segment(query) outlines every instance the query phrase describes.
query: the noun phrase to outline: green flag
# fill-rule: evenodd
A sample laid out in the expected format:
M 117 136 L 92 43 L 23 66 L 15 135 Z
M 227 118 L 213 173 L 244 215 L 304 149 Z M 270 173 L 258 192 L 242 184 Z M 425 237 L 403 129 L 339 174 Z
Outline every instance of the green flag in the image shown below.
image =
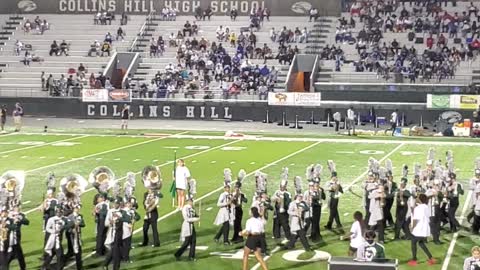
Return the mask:
M 173 199 L 174 198 L 176 197 L 176 190 L 175 177 L 176 165 L 176 151 L 174 151 L 173 168 L 173 180 L 170 189 L 170 193 Z

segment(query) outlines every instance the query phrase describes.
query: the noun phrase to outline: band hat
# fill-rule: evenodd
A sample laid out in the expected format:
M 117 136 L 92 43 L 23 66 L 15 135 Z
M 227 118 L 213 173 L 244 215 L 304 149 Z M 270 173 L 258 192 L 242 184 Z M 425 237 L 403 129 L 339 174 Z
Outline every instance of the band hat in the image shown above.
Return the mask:
M 281 180 L 280 185 L 282 187 L 283 187 L 287 186 L 288 182 L 287 180 Z
M 476 169 L 475 172 L 476 175 L 480 175 L 480 169 Z
M 431 165 L 433 165 L 433 160 L 427 160 L 426 164 L 430 166 Z

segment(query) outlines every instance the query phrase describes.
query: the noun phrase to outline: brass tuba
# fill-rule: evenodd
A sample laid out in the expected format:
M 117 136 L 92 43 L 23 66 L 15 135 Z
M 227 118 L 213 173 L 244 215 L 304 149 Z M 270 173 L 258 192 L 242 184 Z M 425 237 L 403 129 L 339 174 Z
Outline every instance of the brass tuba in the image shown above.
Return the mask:
M 143 170 L 142 173 L 142 177 L 144 184 L 145 188 L 155 190 L 160 190 L 162 187 L 162 182 L 160 170 L 156 167 L 151 165 L 147 165 Z
M 107 193 L 110 188 L 111 188 L 113 183 L 115 180 L 115 175 L 111 169 L 105 166 L 101 166 L 96 168 L 90 173 L 89 177 L 89 181 L 92 185 L 94 187 L 100 192 L 103 193 Z
M 21 197 L 25 182 L 25 172 L 21 171 L 6 171 L 0 178 L 0 188 L 3 192 L 2 193 L 6 195 L 6 201 L 2 199 L 3 207 L 7 207 L 8 211 L 15 207 L 21 204 Z
M 79 197 L 85 190 L 88 185 L 88 184 L 87 180 L 80 175 L 78 174 L 73 174 L 68 176 L 61 179 L 60 184 L 60 188 L 67 198 L 67 199 L 74 198 L 79 198 Z

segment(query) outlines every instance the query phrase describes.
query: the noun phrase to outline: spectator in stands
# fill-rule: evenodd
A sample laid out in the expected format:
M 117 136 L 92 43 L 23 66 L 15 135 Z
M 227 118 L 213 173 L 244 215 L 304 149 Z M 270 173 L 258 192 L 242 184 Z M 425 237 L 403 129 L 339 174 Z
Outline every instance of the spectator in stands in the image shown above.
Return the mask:
M 30 66 L 30 62 L 32 61 L 32 56 L 28 50 L 26 51 L 25 52 L 24 59 L 23 61 L 25 66 Z
M 231 21 L 236 21 L 237 15 L 238 17 L 238 12 L 236 8 L 232 8 L 230 12 L 230 15 Z
M 199 6 L 197 6 L 194 11 L 194 16 L 196 20 L 198 20 L 202 19 L 203 15 L 203 11 L 201 7 Z
M 60 44 L 60 51 L 58 55 L 66 54 L 64 55 L 68 57 L 69 45 L 64 39 Z
M 219 26 L 216 31 L 216 36 L 218 41 L 220 41 L 220 42 L 224 40 L 226 36 L 225 35 L 225 30 L 222 25 L 219 25 Z
M 105 81 L 105 89 L 109 90 L 113 90 L 114 88 L 110 81 L 110 77 L 107 77 Z
M 272 27 L 269 32 L 269 36 L 272 42 L 276 42 L 278 34 L 275 30 L 275 29 L 276 28 Z
M 190 21 L 186 21 L 185 25 L 184 23 L 183 32 L 183 36 L 186 36 L 187 31 L 188 33 L 190 38 L 191 35 L 192 37 L 192 25 L 188 22 Z
M 24 46 L 22 42 L 18 40 L 16 40 L 15 45 L 15 52 L 16 56 L 20 56 L 21 51 L 23 50 Z
M 95 88 L 95 84 L 96 80 L 94 73 L 92 72 L 89 78 L 89 84 L 90 88 L 94 89 Z
M 46 91 L 46 76 L 44 71 L 42 71 L 41 74 L 40 78 L 41 80 L 41 85 L 42 91 Z
M 150 54 L 149 52 L 150 57 L 157 57 L 158 55 L 158 44 L 156 40 L 152 37 L 150 44 Z
M 121 37 L 122 43 L 124 40 L 124 34 L 125 34 L 123 29 L 120 26 L 117 30 L 117 34 L 116 38 L 117 42 Z
M 59 55 L 59 51 L 60 49 L 56 41 L 54 40 L 50 47 L 50 51 L 49 54 L 51 57 L 54 53 L 57 57 Z
M 309 22 L 313 21 L 312 20 L 312 17 L 314 21 L 316 21 L 318 17 L 318 12 L 317 8 L 311 8 L 309 12 Z
M 178 45 L 182 44 L 184 37 L 181 31 L 178 31 L 176 36 L 175 38 L 175 42 L 176 46 L 180 46 Z
M 97 57 L 98 56 L 100 55 L 100 47 L 101 47 L 100 43 L 96 40 L 91 44 L 88 54 L 88 56 L 91 57 L 93 53 L 95 53 Z
M 127 25 L 128 19 L 128 17 L 124 11 L 121 16 L 121 23 L 119 24 L 123 25 Z
M 100 22 L 101 12 L 97 12 L 99 13 L 94 14 L 94 18 L 93 19 L 94 25 L 96 25 L 100 24 Z
M 40 31 L 39 31 L 41 35 L 43 35 L 45 31 L 50 29 L 49 26 L 50 26 L 48 22 L 45 20 L 43 20 L 42 24 L 40 26 Z
M 30 32 L 32 28 L 32 24 L 29 19 L 27 19 L 23 26 L 23 29 L 25 33 L 29 33 Z
M 269 20 L 271 12 L 270 11 L 268 8 L 264 8 L 263 13 L 263 17 L 264 17 L 268 20 L 266 21 L 270 21 L 270 18 Z M 263 19 L 262 20 L 263 22 Z
M 306 42 L 304 43 L 308 43 L 308 32 L 306 27 L 304 27 L 301 32 L 300 38 L 299 41 L 301 43 Z
M 54 79 L 52 74 L 50 74 L 47 80 L 46 87 L 48 89 L 50 97 L 51 96 L 53 96 L 54 88 Z
M 213 14 L 213 12 L 210 6 L 208 6 L 203 13 L 203 19 L 205 22 L 205 19 L 207 16 L 209 21 L 210 19 Z
M 194 35 L 198 35 L 199 27 L 196 23 L 195 20 L 192 25 L 192 32 Z
M 107 35 L 106 33 L 104 41 L 109 43 L 112 44 L 113 40 L 113 38 L 110 32 L 107 32 Z
M 108 56 L 110 56 L 111 48 L 111 44 L 109 42 L 105 41 L 102 46 L 101 49 L 101 53 L 102 51 L 101 56 L 103 57 L 106 52 Z
M 262 100 L 267 100 L 268 94 L 268 88 L 265 83 L 262 83 L 259 87 L 258 89 L 259 93 L 259 99 Z

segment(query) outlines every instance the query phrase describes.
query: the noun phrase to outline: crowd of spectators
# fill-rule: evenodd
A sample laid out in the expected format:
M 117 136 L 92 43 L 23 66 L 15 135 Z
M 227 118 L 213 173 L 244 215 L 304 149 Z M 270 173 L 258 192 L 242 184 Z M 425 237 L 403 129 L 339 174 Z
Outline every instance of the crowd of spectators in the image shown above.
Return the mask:
M 43 35 L 45 31 L 49 30 L 50 29 L 50 25 L 47 21 L 46 19 L 41 20 L 39 16 L 36 16 L 32 23 L 28 18 L 23 25 L 23 29 L 25 33 L 34 33 Z
M 87 79 L 88 69 L 82 62 L 76 69 L 72 68 L 68 69 L 67 74 L 61 74 L 59 78 L 55 78 L 52 73 L 47 77 L 43 70 L 40 77 L 43 92 L 44 91 L 48 91 L 49 95 L 54 96 L 79 96 L 81 90 L 85 87 L 94 88 L 98 88 L 105 87 L 105 83 L 106 79 L 100 72 L 97 77 L 92 73 Z
M 408 79 L 410 83 L 435 79 L 438 83 L 445 79 L 454 78 L 456 70 L 462 61 L 470 63 L 475 60 L 480 44 L 479 38 L 480 30 L 480 18 L 478 14 L 478 8 L 471 2 L 463 12 L 450 11 L 442 9 L 441 2 L 437 0 L 421 1 L 410 1 L 410 8 L 406 2 L 402 4 L 395 1 L 388 1 L 379 0 L 371 1 L 354 2 L 350 8 L 351 17 L 347 19 L 343 17 L 338 20 L 337 30 L 335 34 L 335 45 L 324 47 L 320 58 L 328 60 L 335 60 L 335 71 L 340 71 L 344 63 L 353 62 L 355 72 L 369 71 L 377 73 L 377 77 L 388 80 L 395 77 Z M 355 46 L 357 56 L 347 56 L 337 43 L 347 46 Z M 384 39 L 385 33 L 398 33 L 398 39 Z

